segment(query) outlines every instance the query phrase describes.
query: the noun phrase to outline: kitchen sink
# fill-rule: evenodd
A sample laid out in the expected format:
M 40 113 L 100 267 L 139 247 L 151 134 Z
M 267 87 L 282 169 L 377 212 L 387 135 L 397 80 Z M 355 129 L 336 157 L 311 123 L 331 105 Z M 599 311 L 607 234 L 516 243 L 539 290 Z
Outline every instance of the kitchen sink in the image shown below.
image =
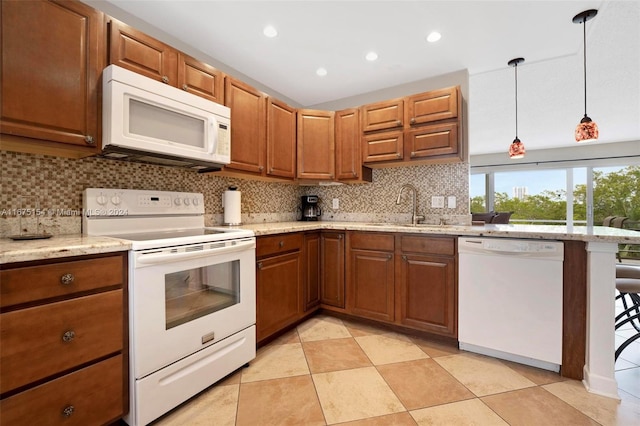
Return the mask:
M 438 229 L 457 228 L 464 227 L 468 225 L 456 224 L 445 224 L 441 225 L 437 224 L 424 224 L 420 223 L 415 225 L 407 223 L 367 223 L 364 225 L 369 226 L 401 227 L 405 227 L 414 228 L 412 227 L 421 228 L 433 228 Z

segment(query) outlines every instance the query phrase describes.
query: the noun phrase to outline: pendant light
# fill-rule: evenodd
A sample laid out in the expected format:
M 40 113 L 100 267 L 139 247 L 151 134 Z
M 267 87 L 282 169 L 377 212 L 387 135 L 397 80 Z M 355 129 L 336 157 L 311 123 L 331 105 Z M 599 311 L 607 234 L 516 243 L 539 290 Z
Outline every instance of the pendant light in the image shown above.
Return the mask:
M 586 22 L 597 15 L 598 11 L 594 9 L 590 9 L 577 14 L 572 21 L 577 24 L 583 24 L 583 37 L 584 45 L 583 49 L 584 55 L 584 92 L 585 112 L 583 117 L 575 130 L 575 138 L 576 142 L 586 142 L 598 139 L 599 133 L 598 126 L 587 114 L 587 90 L 586 67 L 586 52 L 587 48 L 586 43 Z
M 509 148 L 509 157 L 512 159 L 516 159 L 523 158 L 525 154 L 525 148 L 523 144 L 518 137 L 518 120 L 517 97 L 517 68 L 518 64 L 524 62 L 524 58 L 516 58 L 509 61 L 507 65 L 514 67 L 515 71 L 515 132 L 516 136 Z

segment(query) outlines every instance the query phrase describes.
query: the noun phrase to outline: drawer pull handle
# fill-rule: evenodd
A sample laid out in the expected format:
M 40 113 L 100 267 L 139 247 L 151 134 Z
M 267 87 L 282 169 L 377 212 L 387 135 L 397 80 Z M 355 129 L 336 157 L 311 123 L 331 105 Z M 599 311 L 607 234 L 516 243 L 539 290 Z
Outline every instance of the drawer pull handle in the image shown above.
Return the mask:
M 410 124 L 412 124 L 412 125 L 416 123 L 416 119 L 412 117 L 410 120 Z
M 167 84 L 169 83 L 169 79 L 168 76 L 161 76 L 163 77 L 161 79 L 163 83 Z
M 62 411 L 63 416 L 68 417 L 70 417 L 74 412 L 75 411 L 75 407 L 71 405 L 65 407 Z
M 402 258 L 402 260 L 406 262 L 408 259 L 406 255 L 403 255 Z
M 69 285 L 73 283 L 75 278 L 73 274 L 69 273 L 65 273 L 67 274 L 62 275 L 61 279 L 61 283 L 64 285 Z
M 262 269 L 263 265 L 263 264 L 262 262 L 258 262 L 257 267 L 259 268 L 257 269 Z
M 63 334 L 62 339 L 65 342 L 70 342 L 74 340 L 75 336 L 75 332 L 71 330 L 67 331 Z
M 284 247 L 284 241 L 280 241 L 279 243 L 279 247 L 282 248 Z
M 341 240 L 343 237 L 343 235 L 341 234 L 338 235 L 338 240 Z

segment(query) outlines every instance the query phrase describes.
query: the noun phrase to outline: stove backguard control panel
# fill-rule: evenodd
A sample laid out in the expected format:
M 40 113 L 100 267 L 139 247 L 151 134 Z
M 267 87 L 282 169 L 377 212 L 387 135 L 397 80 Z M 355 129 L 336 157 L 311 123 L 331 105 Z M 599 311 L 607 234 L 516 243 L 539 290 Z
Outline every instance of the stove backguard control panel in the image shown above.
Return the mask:
M 84 190 L 83 207 L 83 216 L 87 217 L 104 216 L 128 216 L 180 214 L 184 214 L 204 215 L 204 198 L 202 193 L 194 193 L 163 191 L 94 188 L 88 188 Z

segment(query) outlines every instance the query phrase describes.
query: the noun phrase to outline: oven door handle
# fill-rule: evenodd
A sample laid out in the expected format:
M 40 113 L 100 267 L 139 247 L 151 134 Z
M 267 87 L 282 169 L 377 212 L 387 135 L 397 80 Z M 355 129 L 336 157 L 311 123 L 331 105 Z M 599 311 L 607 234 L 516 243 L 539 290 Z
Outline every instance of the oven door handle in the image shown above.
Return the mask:
M 248 241 L 225 247 L 198 251 L 175 253 L 168 254 L 160 253 L 142 254 L 137 257 L 136 261 L 141 264 L 153 264 L 164 263 L 168 261 L 177 261 L 188 260 L 202 257 L 232 253 L 242 251 L 253 248 L 255 248 L 255 241 Z

